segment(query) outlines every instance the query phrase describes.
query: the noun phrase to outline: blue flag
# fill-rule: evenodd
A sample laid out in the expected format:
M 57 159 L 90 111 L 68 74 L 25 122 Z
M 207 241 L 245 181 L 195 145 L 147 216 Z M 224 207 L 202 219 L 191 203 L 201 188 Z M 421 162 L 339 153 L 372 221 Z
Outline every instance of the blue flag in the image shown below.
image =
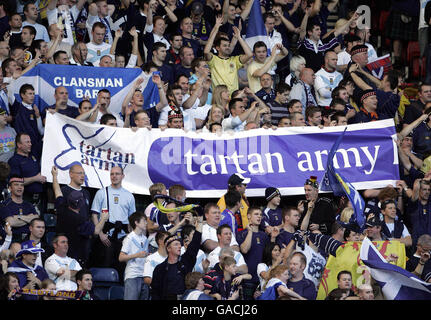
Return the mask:
M 252 51 L 255 43 L 259 41 L 263 41 L 267 46 L 269 50 L 269 45 L 267 32 L 264 23 L 263 19 L 259 0 L 253 0 L 254 2 L 251 9 L 249 17 L 249 22 L 247 28 L 245 40 Z
M 346 195 L 352 204 L 353 206 L 354 212 L 349 222 L 350 225 L 355 224 L 359 227 L 361 232 L 365 227 L 365 218 L 364 214 L 365 202 L 359 193 L 341 174 L 334 166 L 333 161 L 335 155 L 347 129 L 347 126 L 342 134 L 338 136 L 329 153 L 328 158 L 326 171 L 321 183 L 320 188 L 323 191 L 333 191 L 335 196 L 341 196 Z
M 364 264 L 369 267 L 372 278 L 378 283 L 381 288 L 386 300 L 431 300 L 431 284 L 421 280 L 415 275 L 396 265 L 387 262 L 369 239 L 365 238 L 362 243 L 360 253 L 360 257 Z
M 120 113 L 122 104 L 129 91 L 133 86 L 134 82 L 141 76 L 144 77 L 142 70 L 138 68 L 113 68 L 64 65 L 39 64 L 23 75 L 11 83 L 10 90 L 16 100 L 21 101 L 19 90 L 22 85 L 26 83 L 32 84 L 35 90 L 35 103 L 41 111 L 51 105 L 55 104 L 54 92 L 56 87 L 63 86 L 68 90 L 68 105 L 78 107 L 79 103 L 87 96 L 93 105 L 97 102 L 97 93 L 102 89 L 108 89 L 111 95 L 111 100 L 109 108 L 110 112 Z
M 144 76 L 144 87 L 143 94 L 144 102 L 143 109 L 146 110 L 150 108 L 155 107 L 160 100 L 158 89 L 156 84 L 153 82 L 151 77 L 148 78 Z M 145 80 L 147 81 L 145 85 Z

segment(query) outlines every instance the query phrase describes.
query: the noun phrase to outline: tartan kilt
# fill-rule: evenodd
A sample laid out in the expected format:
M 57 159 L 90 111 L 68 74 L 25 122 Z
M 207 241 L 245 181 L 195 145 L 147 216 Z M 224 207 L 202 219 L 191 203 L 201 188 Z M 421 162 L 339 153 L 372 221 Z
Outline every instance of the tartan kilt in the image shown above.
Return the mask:
M 401 19 L 401 12 L 391 11 L 386 24 L 386 36 L 393 40 L 397 40 L 418 41 L 418 29 L 419 17 L 410 17 L 413 19 L 408 23 L 404 23 Z

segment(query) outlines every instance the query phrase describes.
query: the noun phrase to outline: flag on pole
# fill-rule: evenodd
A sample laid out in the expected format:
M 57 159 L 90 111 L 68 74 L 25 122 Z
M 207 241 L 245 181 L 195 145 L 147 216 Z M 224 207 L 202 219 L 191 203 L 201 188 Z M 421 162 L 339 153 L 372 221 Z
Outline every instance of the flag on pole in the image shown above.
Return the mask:
M 263 19 L 259 0 L 253 0 L 254 2 L 251 9 L 249 18 L 249 22 L 247 28 L 245 40 L 252 51 L 255 43 L 259 41 L 263 41 L 267 46 L 269 50 L 269 44 L 267 32 L 264 23 Z
M 358 191 L 354 188 L 350 182 L 348 182 L 334 166 L 333 161 L 335 155 L 347 129 L 347 127 L 338 137 L 331 149 L 328 156 L 327 167 L 325 174 L 321 182 L 320 189 L 323 191 L 333 191 L 335 196 L 341 196 L 346 195 L 352 204 L 353 206 L 354 212 L 349 222 L 350 225 L 357 224 L 362 231 L 365 226 L 365 218 L 364 213 L 365 203 Z
M 360 253 L 360 257 L 364 264 L 369 267 L 372 278 L 378 283 L 381 288 L 386 300 L 431 300 L 431 284 L 421 280 L 415 275 L 396 265 L 387 262 L 369 239 L 365 238 L 362 243 Z

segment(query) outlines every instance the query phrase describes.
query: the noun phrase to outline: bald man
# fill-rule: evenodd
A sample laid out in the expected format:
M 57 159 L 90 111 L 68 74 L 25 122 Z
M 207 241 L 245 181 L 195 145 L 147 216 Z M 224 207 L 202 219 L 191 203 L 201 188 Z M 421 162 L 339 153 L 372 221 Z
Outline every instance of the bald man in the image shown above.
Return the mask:
M 47 110 L 52 113 L 59 112 L 59 113 L 67 116 L 73 118 L 75 118 L 80 115 L 78 108 L 73 106 L 67 105 L 68 99 L 68 90 L 64 86 L 60 86 L 55 89 L 54 97 L 56 102 L 55 103 L 55 104 L 48 107 L 43 110 L 41 115 L 43 120 L 43 124 L 45 125 L 46 113 Z
M 316 77 L 313 70 L 310 68 L 303 68 L 299 75 L 300 81 L 293 86 L 289 96 L 289 100 L 296 99 L 300 101 L 302 105 L 302 113 L 305 117 L 305 111 L 306 107 L 311 106 L 318 106 L 317 102 L 314 89 L 314 82 Z
M 322 107 L 329 107 L 332 100 L 331 94 L 333 89 L 335 89 L 343 78 L 343 75 L 336 70 L 337 66 L 338 58 L 337 54 L 333 51 L 327 51 L 324 57 L 324 65 L 316 74 L 316 78 L 314 84 L 317 100 L 318 105 Z

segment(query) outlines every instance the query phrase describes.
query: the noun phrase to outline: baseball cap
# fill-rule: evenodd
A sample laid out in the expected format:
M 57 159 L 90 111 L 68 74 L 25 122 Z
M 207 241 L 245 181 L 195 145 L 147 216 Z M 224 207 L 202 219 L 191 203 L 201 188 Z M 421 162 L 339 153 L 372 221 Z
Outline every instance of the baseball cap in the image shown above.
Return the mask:
M 16 254 L 16 258 L 20 257 L 23 254 L 35 254 L 41 252 L 45 252 L 45 250 L 41 248 L 36 247 L 36 243 L 34 242 L 35 241 L 29 240 L 22 243 L 21 244 L 21 250 Z
M 281 195 L 278 189 L 273 187 L 269 187 L 265 189 L 265 197 L 267 201 L 269 201 L 275 197 L 277 196 L 281 196 Z
M 83 194 L 79 191 L 73 190 L 69 195 L 67 198 L 67 204 L 70 208 L 74 209 L 78 209 L 81 201 L 83 201 Z
M 242 184 L 249 184 L 251 180 L 250 178 L 246 178 L 239 173 L 234 173 L 236 174 L 231 175 L 228 181 L 228 184 L 232 186 L 234 186 Z
M 202 14 L 204 11 L 202 3 L 200 2 L 195 1 L 192 5 L 191 10 L 191 12 L 197 15 Z
M 380 211 L 379 213 L 371 213 L 369 214 L 366 222 L 366 226 L 368 227 L 381 226 L 383 223 L 383 216 Z

